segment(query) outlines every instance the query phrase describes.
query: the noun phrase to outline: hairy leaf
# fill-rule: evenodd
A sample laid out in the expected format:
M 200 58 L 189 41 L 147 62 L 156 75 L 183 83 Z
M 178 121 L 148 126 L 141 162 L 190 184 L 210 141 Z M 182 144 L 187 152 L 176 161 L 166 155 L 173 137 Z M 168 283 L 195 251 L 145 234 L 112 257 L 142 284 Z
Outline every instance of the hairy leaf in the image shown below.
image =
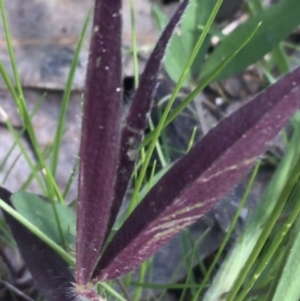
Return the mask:
M 74 278 L 71 271 L 67 263 L 54 251 L 46 244 L 33 234 L 24 226 L 4 211 L 3 211 L 6 221 L 12 232 L 25 263 L 34 278 L 39 290 L 42 292 L 47 301 L 73 301 L 75 296 L 72 294 Z M 0 198 L 12 207 L 11 198 L 12 194 L 4 188 L 0 187 Z
M 121 0 L 95 0 L 93 30 L 87 74 L 81 141 L 79 172 L 79 196 L 77 220 L 77 232 L 76 249 L 77 269 L 76 280 L 78 284 L 86 284 L 90 277 L 94 266 L 102 247 L 108 223 L 111 206 L 113 200 L 116 174 L 118 164 L 121 105 L 121 68 L 122 64 L 121 57 Z
M 254 164 L 259 156 L 267 149 L 269 143 L 276 135 L 300 105 L 300 67 L 299 67 L 258 95 L 250 102 L 227 118 L 223 120 L 213 129 L 184 157 L 176 163 L 152 189 L 128 219 L 117 233 L 101 257 L 93 274 L 93 278 L 98 280 L 113 279 L 131 271 L 154 253 L 182 229 L 194 222 L 220 200 L 222 196 L 235 186 L 241 178 Z
M 201 77 L 205 77 L 209 74 L 227 57 L 231 54 L 233 50 L 238 48 L 242 40 L 244 40 L 247 35 L 255 29 L 257 25 L 261 22 L 261 25 L 252 40 L 241 50 L 221 72 L 215 80 L 219 80 L 235 74 L 243 70 L 250 65 L 255 63 L 279 44 L 282 40 L 288 36 L 296 26 L 300 24 L 299 12 L 300 10 L 300 0 L 283 0 L 274 5 L 252 18 L 244 24 L 240 26 L 221 42 L 221 43 L 205 63 L 201 72 Z
M 293 124 L 294 130 L 293 134 L 289 142 L 288 147 L 282 159 L 278 165 L 275 172 L 263 193 L 255 209 L 249 217 L 243 231 L 242 237 L 240 237 L 232 248 L 230 255 L 226 258 L 218 272 L 215 276 L 213 282 L 209 287 L 204 296 L 202 301 L 212 301 L 220 299 L 222 295 L 228 293 L 232 288 L 234 284 L 239 278 L 241 271 L 245 264 L 250 258 L 251 253 L 257 244 L 260 236 L 276 204 L 281 201 L 281 198 L 284 193 L 284 189 L 288 186 L 291 179 L 294 168 L 300 155 L 299 140 L 300 142 L 300 111 L 298 111 L 291 120 Z M 237 256 L 239 256 L 239 266 L 235 265 Z
M 147 126 L 147 118 L 152 105 L 153 96 L 157 83 L 157 79 L 163 56 L 170 38 L 184 11 L 188 3 L 188 0 L 184 0 L 179 7 L 165 29 L 150 56 L 140 80 L 140 84 L 134 96 L 129 112 L 122 129 L 121 140 L 120 162 L 118 170 L 116 192 L 111 214 L 110 227 L 113 225 L 121 205 L 130 179 L 133 171 L 139 147 L 144 131 Z

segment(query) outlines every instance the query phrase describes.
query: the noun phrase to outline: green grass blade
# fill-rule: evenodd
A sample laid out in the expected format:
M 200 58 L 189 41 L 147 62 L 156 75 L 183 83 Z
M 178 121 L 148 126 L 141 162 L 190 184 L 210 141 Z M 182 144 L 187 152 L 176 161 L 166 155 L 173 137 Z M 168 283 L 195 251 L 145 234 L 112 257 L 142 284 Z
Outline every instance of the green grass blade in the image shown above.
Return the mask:
M 273 49 L 271 53 L 271 57 L 273 62 L 277 65 L 279 69 L 282 74 L 289 72 L 289 67 L 287 58 L 284 50 L 282 46 L 283 45 L 279 45 Z M 264 10 L 264 6 L 262 1 L 260 0 L 256 0 L 254 1 L 248 1 L 248 6 L 251 12 L 251 15 L 254 16 L 260 13 Z
M 1 216 L 0 221 L 0 229 L 1 233 L 0 238 L 0 242 L 6 246 L 13 249 L 16 248 L 16 242 L 15 242 L 11 232 L 3 216 L 2 218 Z
M 1 185 L 4 186 L 5 183 L 10 175 L 10 174 L 13 170 L 21 156 L 22 156 L 22 152 L 20 152 L 16 157 L 9 168 L 8 169 L 2 181 Z
M 23 89 L 22 91 L 21 81 L 18 73 L 16 61 L 12 45 L 11 36 L 10 37 L 8 22 L 3 0 L 0 0 L 0 7 L 2 19 L 6 41 L 7 46 L 13 72 L 15 81 L 17 88 L 18 96 L 16 99 L 19 103 L 19 109 L 22 109 L 21 114 L 24 115 L 24 103 L 21 101 L 24 100 Z
M 159 160 L 163 168 L 165 168 L 167 165 L 167 163 L 161 146 L 158 140 L 156 142 L 155 148 L 156 146 L 156 151 L 159 158 Z M 149 123 L 151 131 L 154 131 L 154 126 L 151 118 L 149 118 Z
M 58 244 L 64 247 L 62 243 L 61 235 L 60 230 L 64 239 L 64 244 L 68 247 L 67 241 L 71 243 L 71 247 L 75 245 L 76 227 L 76 218 L 74 210 L 70 208 L 65 204 L 56 203 L 61 222 L 61 229 L 57 229 L 54 213 L 50 203 L 48 199 L 43 199 L 38 195 L 22 191 L 19 191 L 13 195 L 11 200 L 15 209 L 25 218 L 28 220 L 48 237 Z
M 211 228 L 207 228 L 201 235 L 194 243 L 194 246 L 192 250 L 188 250 L 184 255 L 182 261 L 178 263 L 176 268 L 174 272 L 169 281 L 169 284 L 164 284 L 164 286 L 166 286 L 161 288 L 165 289 L 160 295 L 159 297 L 159 301 L 163 301 L 166 293 L 166 289 L 170 288 L 169 287 L 169 285 L 173 285 L 175 289 L 177 284 L 173 284 L 172 282 L 176 282 L 176 279 L 178 279 L 178 272 L 180 269 L 182 264 L 183 266 L 185 261 L 185 259 L 191 257 L 193 253 L 194 248 L 195 249 L 199 249 L 199 245 L 203 242 L 204 237 L 210 233 Z M 196 289 L 200 286 L 199 285 L 198 283 L 194 288 L 193 284 L 189 284 L 189 287 L 192 289 Z M 205 270 L 205 267 L 203 266 L 203 262 L 200 261 L 202 260 L 198 260 L 200 266 L 202 270 Z
M 192 134 L 190 138 L 186 152 L 187 153 L 190 151 L 195 141 L 196 131 L 197 133 L 197 127 L 194 127 L 193 130 Z
M 103 282 L 97 284 L 98 288 L 103 289 L 107 292 L 113 297 L 116 299 L 114 300 L 123 301 L 129 301 L 127 300 L 123 297 L 116 291 L 110 286 L 107 284 Z
M 255 211 L 246 224 L 243 235 L 238 241 L 231 252 L 228 256 L 205 295 L 203 301 L 215 301 L 222 295 L 227 292 L 232 288 L 233 284 L 238 277 L 241 269 L 249 258 L 252 251 L 256 245 L 265 225 L 277 202 L 279 202 L 281 196 L 287 183 L 288 183 L 293 171 L 293 168 L 300 157 L 299 140 L 300 142 L 300 121 L 295 118 L 293 120 L 296 125 L 294 133 L 285 155 L 276 170 Z
M 76 48 L 71 64 L 70 71 L 69 71 L 65 89 L 64 90 L 60 112 L 53 146 L 53 150 L 52 163 L 51 169 L 54 179 L 56 176 L 57 167 L 58 165 L 59 155 L 61 148 L 61 144 L 64 131 L 65 120 L 68 107 L 74 79 L 76 70 L 78 64 L 80 52 L 81 51 L 84 40 L 90 19 L 91 15 L 91 11 L 90 11 L 84 23 L 84 25 L 79 37 L 79 40 L 77 44 Z
M 188 288 L 186 289 L 192 288 L 197 289 L 199 285 L 195 284 L 185 284 L 187 283 L 181 284 L 174 284 L 166 283 L 162 284 L 150 283 L 146 283 L 133 281 L 129 283 L 131 284 L 130 285 L 137 287 L 147 288 L 154 289 L 181 289 Z
M 290 251 L 282 274 L 281 275 L 280 280 L 276 288 L 276 291 L 272 300 L 273 301 L 279 301 L 283 300 L 294 301 L 298 301 L 300 297 L 299 281 L 300 273 L 300 263 L 299 259 L 300 241 L 300 229 L 299 216 L 294 231 L 295 236 L 293 245 Z M 298 192 L 298 205 L 299 203 L 299 190 Z
M 233 287 L 228 296 L 227 301 L 231 301 L 236 300 L 236 295 L 240 289 L 248 274 L 250 270 L 253 266 L 257 258 L 269 236 L 276 223 L 285 204 L 300 174 L 300 157 L 288 181 L 279 198 L 279 202 L 275 206 L 262 231 L 258 239 L 256 244 L 251 253 L 245 265 L 242 269 Z
M 253 272 L 249 282 L 245 285 L 237 300 L 238 301 L 244 300 L 247 294 L 272 258 L 282 242 L 288 232 L 293 224 L 300 211 L 300 207 L 298 204 L 288 219 L 285 223 L 281 230 L 276 235 L 269 248 L 268 252 L 265 253 L 263 257 L 259 259 L 257 268 Z M 285 298 L 278 299 L 279 295 L 281 297 L 285 296 L 287 301 L 298 300 L 299 298 L 295 299 L 295 297 L 288 297 L 287 292 L 289 287 L 291 295 L 294 295 L 295 290 L 300 297 L 299 283 L 296 276 L 300 274 L 294 273 L 295 269 L 300 271 L 300 264 L 299 260 L 295 260 L 293 257 L 293 261 L 288 263 L 287 264 L 284 270 L 286 275 L 281 275 L 281 283 L 282 287 L 278 288 L 278 285 L 276 291 L 278 295 L 274 300 L 275 301 L 283 300 Z M 293 203 L 299 204 L 300 189 L 300 185 L 299 181 L 298 181 L 295 193 L 293 193 Z M 296 249 L 297 255 L 299 255 L 299 249 L 300 248 Z M 295 254 L 295 244 L 292 250 Z M 294 286 L 290 285 L 294 282 Z M 296 288 L 295 283 L 297 283 Z M 283 291 L 285 292 L 283 296 Z
M 142 264 L 139 268 L 140 269 L 139 274 L 139 282 L 143 283 L 144 281 L 145 283 L 145 279 L 148 266 L 148 261 L 147 261 L 143 263 Z M 142 287 L 137 287 L 134 294 L 133 300 L 138 301 L 142 299 L 142 295 L 143 289 Z
M 221 255 L 224 250 L 227 243 L 233 231 L 236 224 L 241 211 L 245 204 L 258 172 L 260 164 L 260 163 L 261 162 L 257 163 L 253 171 L 245 192 L 242 199 L 240 203 L 237 211 L 223 240 L 213 261 L 203 279 L 198 289 L 196 294 L 194 296 L 193 301 L 197 301 L 199 297 L 203 291 L 215 268 L 219 260 Z
M 14 143 L 9 150 L 4 159 L 0 165 L 0 171 L 3 169 L 7 161 L 17 145 L 19 144 L 15 141 Z M 30 115 L 31 119 L 34 116 L 42 104 L 45 98 L 45 95 L 43 95 L 38 102 L 34 107 L 32 112 Z M 24 133 L 25 132 L 25 128 L 22 128 L 19 132 L 18 140 L 21 144 L 20 139 Z M 5 183 L 9 175 L 10 171 L 8 171 L 3 180 L 2 181 L 3 185 Z M 34 176 L 38 176 L 40 175 L 36 172 L 37 173 L 32 173 L 32 178 L 36 177 Z M 17 161 L 17 159 L 11 166 L 9 169 L 10 170 L 12 170 L 13 167 Z M 40 187 L 42 191 L 46 192 L 44 187 Z M 1 111 L 1 107 L 0 105 L 0 109 Z M 21 154 L 23 154 L 22 152 L 21 150 Z M 3 116 L 3 111 L 2 114 Z
M 79 164 L 79 156 L 76 157 L 76 158 L 71 172 L 67 183 L 63 193 L 63 195 L 64 198 L 65 200 L 70 190 L 72 184 L 75 178 L 75 176 L 77 172 Z
M 248 36 L 246 40 L 242 42 L 236 50 L 231 53 L 231 55 L 226 58 L 217 66 L 215 70 L 205 78 L 203 78 L 200 84 L 181 102 L 167 117 L 163 125 L 162 130 L 175 119 L 189 103 L 191 103 L 196 96 L 209 84 L 214 81 L 214 80 L 218 75 L 225 67 L 239 52 L 252 39 L 258 29 L 260 25 L 259 23 L 252 33 Z M 143 146 L 147 145 L 151 141 L 155 138 L 155 132 L 152 132 L 143 140 L 142 145 Z
M 4 202 L 4 201 L 0 199 L 0 207 L 8 213 L 17 220 L 29 230 L 38 237 L 62 257 L 69 265 L 74 267 L 75 266 L 75 262 L 74 258 L 70 256 L 67 252 L 48 237 L 41 231 L 31 223 L 15 210 Z
M 191 283 L 196 283 L 193 273 L 193 269 L 195 264 L 194 261 L 196 260 L 194 260 L 198 251 L 194 242 L 193 244 L 193 239 L 191 235 L 188 230 L 185 230 L 181 235 L 183 248 L 185 255 L 190 248 L 191 250 L 191 255 L 189 256 L 185 256 L 185 263 L 187 271 L 185 281 L 186 287 L 184 287 L 180 297 L 180 301 L 184 301 L 187 297 L 188 293 L 188 289 L 187 286 Z
M 40 171 L 41 167 L 39 164 L 40 163 L 37 163 L 32 171 L 32 168 L 30 174 L 27 178 L 22 184 L 20 190 L 26 190 L 34 178 L 35 173 L 37 173 Z M 51 153 L 52 148 L 51 145 L 46 145 L 42 153 L 45 159 L 49 159 L 48 158 Z M 43 191 L 44 195 L 46 194 L 46 191 Z
M 8 119 L 6 113 L 0 108 L 0 114 L 2 114 L 10 131 L 21 150 L 21 151 L 28 163 L 30 168 L 33 173 L 38 174 L 38 172 L 35 167 L 33 163 L 30 159 L 21 141 L 20 140 L 19 134 L 17 133 L 16 132 Z M 55 217 L 57 225 L 61 238 L 62 244 L 66 247 L 61 229 L 61 223 L 57 210 L 56 205 L 53 199 L 51 199 L 51 203 Z M 36 178 L 41 188 L 43 188 L 43 185 L 38 176 L 36 176 Z M 45 158 L 42 159 L 45 160 Z
M 20 149 L 22 153 L 30 168 L 30 170 L 35 171 L 35 177 L 39 186 L 43 192 L 46 192 L 45 188 L 37 172 L 34 167 L 34 164 L 30 158 L 23 144 L 20 140 L 19 133 L 16 132 L 12 125 L 3 109 L 0 106 L 0 113 L 3 117 L 3 118 L 6 123 L 9 130 Z
M 13 98 L 18 108 L 20 115 L 22 121 L 27 130 L 32 144 L 34 148 L 39 162 L 42 167 L 42 169 L 48 192 L 49 197 L 52 199 L 58 198 L 62 203 L 63 201 L 62 195 L 53 177 L 42 156 L 41 151 L 34 130 L 21 85 L 21 81 L 18 74 L 16 61 L 13 50 L 11 38 L 9 30 L 8 22 L 3 1 L 4 0 L 0 0 L 0 7 L 6 40 L 6 42 L 9 54 L 14 75 L 15 82 L 17 87 L 17 93 L 11 83 L 7 74 L 5 74 L 5 70 L 2 64 L 0 62 L 0 72 L 4 79 L 5 83 L 9 84 L 8 88 L 12 92 Z
M 158 139 L 164 127 L 165 122 L 167 117 L 179 91 L 183 84 L 185 79 L 187 76 L 195 58 L 205 39 L 216 15 L 221 5 L 223 0 L 218 0 L 202 33 L 196 44 L 190 57 L 184 69 L 168 103 L 160 119 L 159 123 L 153 133 L 153 139 L 151 142 L 147 151 L 146 157 L 139 174 L 136 183 L 135 187 L 130 204 L 129 212 L 132 212 L 134 206 L 137 202 L 140 189 L 144 180 L 149 163 Z
M 271 53 L 271 55 L 273 60 L 277 65 L 282 75 L 283 74 L 287 73 L 291 70 L 290 69 L 287 56 L 281 44 L 275 48 Z
M 134 86 L 135 90 L 136 90 L 139 84 L 138 58 L 137 41 L 136 31 L 135 16 L 134 0 L 130 0 L 130 11 L 131 25 L 131 29 L 132 49 L 132 53 L 134 69 Z
M 204 64 L 201 74 L 204 77 L 208 75 L 222 60 L 222 58 L 227 56 L 231 53 L 231 49 L 237 47 L 242 39 L 255 28 L 258 23 L 262 23 L 262 25 L 253 39 L 226 67 L 218 76 L 217 81 L 240 72 L 250 65 L 255 63 L 272 50 L 284 39 L 299 25 L 300 21 L 299 17 L 300 3 L 298 0 L 283 0 L 271 6 L 267 9 L 261 12 L 240 26 L 228 36 L 224 40 L 216 49 Z

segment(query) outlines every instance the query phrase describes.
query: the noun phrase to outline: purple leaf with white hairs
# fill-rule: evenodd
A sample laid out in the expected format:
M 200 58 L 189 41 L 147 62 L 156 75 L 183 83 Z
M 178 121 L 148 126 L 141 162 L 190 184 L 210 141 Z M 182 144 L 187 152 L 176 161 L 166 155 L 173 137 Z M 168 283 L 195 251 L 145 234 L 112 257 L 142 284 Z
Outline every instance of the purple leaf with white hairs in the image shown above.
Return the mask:
M 81 141 L 79 172 L 79 199 L 77 213 L 77 231 L 76 254 L 77 267 L 76 280 L 78 284 L 85 284 L 89 281 L 94 266 L 101 251 L 107 229 L 114 194 L 119 152 L 121 103 L 121 75 L 122 71 L 121 48 L 121 14 L 122 0 L 95 0 L 93 29 L 87 73 Z
M 120 161 L 117 177 L 116 191 L 110 219 L 110 228 L 113 224 L 119 211 L 121 205 L 129 183 L 134 167 L 139 148 L 140 143 L 147 125 L 148 120 L 148 116 L 152 107 L 153 97 L 157 84 L 157 80 L 162 60 L 166 50 L 169 41 L 177 25 L 180 20 L 189 1 L 188 0 L 184 0 L 180 5 L 163 32 L 148 60 L 144 71 L 140 79 L 140 83 L 135 94 L 134 95 L 130 109 L 124 124 L 122 127 Z
M 104 252 L 95 269 L 92 277 L 93 281 L 102 281 L 119 277 L 131 271 L 152 255 L 175 235 L 211 209 L 221 198 L 225 194 L 236 185 L 241 178 L 255 163 L 257 159 L 267 148 L 270 141 L 274 138 L 289 119 L 300 106 L 300 67 L 299 67 L 259 94 L 251 101 L 233 114 L 223 120 L 202 139 L 189 153 L 176 163 L 152 189 L 122 226 Z

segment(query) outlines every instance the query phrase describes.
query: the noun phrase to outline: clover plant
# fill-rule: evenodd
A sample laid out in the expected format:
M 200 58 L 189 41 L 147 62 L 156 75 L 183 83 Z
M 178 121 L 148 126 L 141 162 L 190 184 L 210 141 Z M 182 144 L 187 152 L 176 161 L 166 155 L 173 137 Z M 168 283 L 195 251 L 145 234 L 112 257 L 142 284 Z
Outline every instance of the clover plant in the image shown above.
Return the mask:
M 189 152 L 176 162 L 172 166 L 150 190 L 140 202 L 135 202 L 134 209 L 115 234 L 111 233 L 137 162 L 139 150 L 147 124 L 153 97 L 158 81 L 158 76 L 165 51 L 174 30 L 180 20 L 189 1 L 183 0 L 162 33 L 148 60 L 126 117 L 122 123 L 122 61 L 121 57 L 122 35 L 122 0 L 95 0 L 93 26 L 84 97 L 80 151 L 75 259 L 62 246 L 52 243 L 47 235 L 37 236 L 30 231 L 30 226 L 14 212 L 13 207 L 14 194 L 2 187 L 0 189 L 1 206 L 20 251 L 38 286 L 47 301 L 85 300 L 99 301 L 104 300 L 95 289 L 97 283 L 116 279 L 132 271 L 150 257 L 180 231 L 193 223 L 212 208 L 226 193 L 230 191 L 249 170 L 268 147 L 269 144 L 300 106 L 300 71 L 299 67 L 256 96 L 244 106 L 223 120 L 206 134 Z M 159 133 L 157 128 L 152 136 L 157 138 Z M 152 141 L 147 151 L 151 152 Z

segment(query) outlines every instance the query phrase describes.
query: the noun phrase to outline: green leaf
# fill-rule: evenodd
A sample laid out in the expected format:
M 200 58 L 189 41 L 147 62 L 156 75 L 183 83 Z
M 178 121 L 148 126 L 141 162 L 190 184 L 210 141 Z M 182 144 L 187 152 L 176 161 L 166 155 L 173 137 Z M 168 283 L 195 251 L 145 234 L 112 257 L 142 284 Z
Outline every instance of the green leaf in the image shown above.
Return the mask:
M 173 36 L 171 40 L 164 59 L 164 64 L 166 71 L 171 79 L 175 82 L 178 82 L 179 79 L 181 74 L 184 69 L 185 66 L 189 57 L 189 53 L 187 53 L 182 41 L 179 36 L 179 32 L 174 32 Z M 190 73 L 189 73 L 184 83 L 185 86 L 189 80 L 190 82 L 191 78 L 191 77 Z
M 300 106 L 300 91 L 296 84 L 300 77 L 300 66 L 257 96 L 243 107 L 222 121 L 196 144 L 188 154 L 175 163 L 172 167 L 148 193 L 121 227 L 103 253 L 94 270 L 93 279 L 100 281 L 117 278 L 133 269 L 143 261 L 148 258 L 182 229 L 196 221 L 201 215 L 209 211 L 222 195 L 228 192 L 254 164 L 256 160 L 267 148 L 268 142 L 274 139 L 283 125 L 289 120 L 291 116 Z M 299 175 L 300 161 L 294 168 L 292 181 Z M 126 261 L 126 265 L 121 264 Z
M 296 26 L 300 24 L 299 12 L 300 10 L 300 0 L 284 0 L 272 6 L 268 9 L 258 14 L 239 27 L 227 37 L 213 53 L 206 62 L 201 73 L 201 77 L 205 77 L 211 72 L 228 56 L 232 53 L 232 50 L 237 48 L 241 40 L 248 36 L 249 32 L 252 32 L 259 22 L 262 22 L 262 24 L 253 38 L 235 57 L 224 69 L 217 77 L 216 80 L 219 80 L 235 74 L 242 71 L 250 65 L 256 62 L 266 54 L 276 47 L 279 43 L 289 35 Z
M 169 45 L 166 51 L 164 58 L 164 64 L 166 71 L 171 79 L 175 82 L 177 82 L 185 66 L 188 57 L 180 37 L 180 33 L 178 30 L 173 33 L 173 35 L 170 40 Z M 161 31 L 164 29 L 168 23 L 168 18 L 164 13 L 157 5 L 153 5 L 152 10 L 153 15 L 157 25 Z
M 243 235 L 236 243 L 231 252 L 225 260 L 224 263 L 215 278 L 213 283 L 208 289 L 202 301 L 210 301 L 219 300 L 219 297 L 231 290 L 234 283 L 238 278 L 243 267 L 251 255 L 251 253 L 257 244 L 259 238 L 268 219 L 277 203 L 281 200 L 280 198 L 291 177 L 294 167 L 300 155 L 299 141 L 300 137 L 300 118 L 299 113 L 293 116 L 295 131 L 284 156 L 277 168 L 268 186 L 265 190 L 257 207 L 246 223 Z
M 156 23 L 159 29 L 162 30 L 167 26 L 168 22 L 168 18 L 164 12 L 160 9 L 158 5 L 154 4 L 152 7 L 152 13 Z
M 74 285 L 74 279 L 71 267 L 75 267 L 75 261 L 68 253 L 56 244 L 37 228 L 13 208 L 11 202 L 12 193 L 2 187 L 0 187 L 0 205 L 6 221 L 15 239 L 23 259 L 33 278 L 38 289 L 43 295 L 43 300 L 52 301 L 70 301 L 74 300 L 74 295 L 69 293 L 73 291 Z
M 187 62 L 188 57 L 190 56 L 197 41 L 202 32 L 202 30 L 206 23 L 216 3 L 216 0 L 191 0 L 188 8 L 187 9 L 185 17 L 183 17 L 181 27 L 181 41 L 183 45 L 188 56 L 185 61 Z M 209 46 L 210 39 L 210 35 L 208 35 L 205 40 L 197 55 L 193 64 L 190 71 L 191 75 L 190 76 L 193 80 L 197 80 L 199 76 L 204 57 L 206 53 Z
M 174 82 L 178 81 L 182 72 L 187 63 L 206 23 L 216 3 L 216 0 L 191 0 L 190 3 L 182 20 L 181 28 L 174 33 L 164 59 L 165 68 L 169 76 Z M 193 65 L 192 65 L 185 81 L 185 85 L 192 80 L 197 80 L 200 73 L 200 67 L 203 61 L 206 52 L 209 45 L 210 37 L 208 36 L 205 40 L 195 59 Z M 159 28 L 165 28 L 167 18 L 163 12 L 155 5 L 153 8 L 153 13 L 157 24 Z
M 298 218 L 294 232 L 294 240 L 284 268 L 282 273 L 274 295 L 272 301 L 278 301 L 285 300 L 294 301 L 298 301 L 300 297 L 300 289 L 299 285 L 300 279 L 300 263 L 299 259 L 300 241 L 300 231 L 299 233 L 300 227 L 299 218 Z M 299 200 L 299 193 L 296 198 Z
M 25 218 L 31 222 L 35 226 L 47 236 L 55 242 L 60 245 L 61 243 L 60 237 L 54 214 L 53 209 L 51 203 L 34 194 L 21 191 L 14 194 L 12 198 L 12 202 L 17 211 Z M 67 242 L 67 245 L 74 245 L 76 229 L 76 219 L 75 212 L 64 204 L 56 203 L 55 205 L 57 209 L 61 225 L 62 232 L 66 242 Z
M 88 27 L 91 15 L 91 10 L 86 19 L 82 30 L 79 39 L 69 71 L 67 80 L 62 99 L 60 112 L 59 114 L 59 118 L 56 131 L 55 138 L 53 145 L 52 168 L 53 176 L 55 179 L 61 147 L 62 140 L 64 132 L 65 122 L 67 112 L 69 105 L 70 97 L 72 89 L 73 82 L 75 75 L 79 59 L 80 52 L 83 44 L 86 31 Z

